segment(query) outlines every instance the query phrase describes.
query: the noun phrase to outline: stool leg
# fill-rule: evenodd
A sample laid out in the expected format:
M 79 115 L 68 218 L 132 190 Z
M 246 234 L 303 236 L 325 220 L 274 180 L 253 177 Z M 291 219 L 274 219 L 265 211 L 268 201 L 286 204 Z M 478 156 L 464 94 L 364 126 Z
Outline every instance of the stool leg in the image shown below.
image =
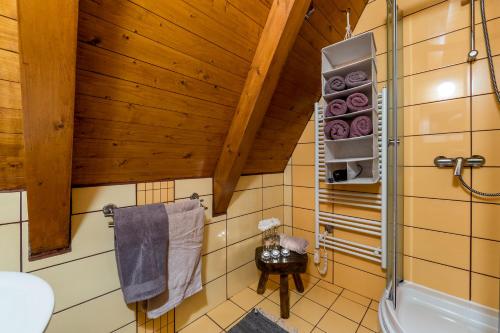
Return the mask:
M 281 318 L 285 319 L 289 318 L 289 311 L 290 307 L 289 300 L 288 279 L 288 274 L 281 274 L 280 277 L 280 306 Z
M 259 281 L 257 291 L 258 294 L 264 294 L 266 287 L 266 283 L 268 279 L 268 273 L 262 272 Z
M 299 273 L 293 273 L 293 278 L 297 291 L 301 292 L 300 293 L 304 292 L 304 286 L 303 284 Z

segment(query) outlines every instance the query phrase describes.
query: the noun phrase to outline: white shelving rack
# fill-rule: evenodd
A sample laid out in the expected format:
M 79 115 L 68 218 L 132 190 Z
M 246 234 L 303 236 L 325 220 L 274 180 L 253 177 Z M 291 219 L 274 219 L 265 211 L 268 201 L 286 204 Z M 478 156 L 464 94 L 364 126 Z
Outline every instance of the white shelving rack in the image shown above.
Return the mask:
M 386 217 L 387 207 L 387 94 L 386 87 L 378 94 L 376 88 L 375 46 L 373 34 L 369 32 L 325 48 L 322 53 L 322 83 L 324 88 L 326 80 L 333 75 L 345 75 L 354 68 L 370 71 L 369 84 L 326 95 L 323 89 L 323 100 L 315 105 L 315 222 L 316 248 L 324 247 L 379 263 L 383 269 L 387 267 L 387 251 L 386 247 L 387 225 Z M 370 114 L 373 122 L 373 134 L 367 136 L 340 140 L 327 140 L 323 131 L 325 120 L 354 117 L 362 113 Z M 327 102 L 333 99 L 346 96 L 355 91 L 369 92 L 369 109 L 340 116 L 324 118 Z M 347 206 L 380 211 L 382 217 L 380 221 L 320 211 L 321 203 Z M 337 168 L 349 168 L 349 163 L 360 163 L 369 170 L 369 175 L 334 183 L 328 182 L 329 174 Z M 380 247 L 375 247 L 336 237 L 333 233 L 324 234 L 319 231 L 323 228 L 345 230 L 381 238 Z M 350 184 L 372 184 L 381 182 L 381 193 L 372 193 L 352 191 L 337 188 L 333 185 Z M 353 60 L 352 54 L 366 58 Z M 335 47 L 344 43 L 350 43 L 348 47 Z

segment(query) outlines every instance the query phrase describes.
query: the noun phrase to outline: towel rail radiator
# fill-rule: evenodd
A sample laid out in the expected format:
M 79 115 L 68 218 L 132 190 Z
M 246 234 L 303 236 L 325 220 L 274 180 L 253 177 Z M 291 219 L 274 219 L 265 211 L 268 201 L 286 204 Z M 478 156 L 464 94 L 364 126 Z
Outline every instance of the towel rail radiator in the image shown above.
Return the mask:
M 379 263 L 384 270 L 387 265 L 387 188 L 387 145 L 388 141 L 387 130 L 387 91 L 385 87 L 377 96 L 378 130 L 378 166 L 380 175 L 381 193 L 374 193 L 351 191 L 322 186 L 320 181 L 325 179 L 326 171 L 324 167 L 325 153 L 325 147 L 323 130 L 324 108 L 320 103 L 315 103 L 315 229 L 315 236 L 316 248 L 323 247 L 355 256 Z M 380 221 L 350 216 L 328 212 L 320 211 L 320 205 L 325 203 L 380 211 L 381 215 Z M 350 231 L 371 236 L 380 237 L 380 247 L 375 247 L 334 236 L 332 230 L 336 229 Z M 319 231 L 322 227 L 330 232 L 324 234 Z

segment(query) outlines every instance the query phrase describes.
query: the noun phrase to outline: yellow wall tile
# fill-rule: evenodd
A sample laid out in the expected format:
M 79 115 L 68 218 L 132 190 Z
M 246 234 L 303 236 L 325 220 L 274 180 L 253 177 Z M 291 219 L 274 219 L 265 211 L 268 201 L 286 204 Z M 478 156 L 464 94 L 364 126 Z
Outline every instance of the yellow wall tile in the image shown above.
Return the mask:
M 472 238 L 472 253 L 471 257 L 472 265 L 472 271 L 496 277 L 500 277 L 500 242 L 475 238 Z
M 305 144 L 298 144 L 295 149 L 292 156 L 292 165 L 314 165 L 314 152 L 315 150 L 314 143 L 307 143 Z
M 46 330 L 47 333 L 55 333 L 68 332 L 77 333 L 100 332 L 111 332 L 135 320 L 135 305 L 128 307 L 124 302 L 121 290 L 117 290 L 98 298 L 91 300 L 80 305 L 55 314 L 52 317 Z
M 434 231 L 409 227 L 404 227 L 404 254 L 410 256 L 464 269 L 469 269 L 470 265 L 469 261 L 470 245 L 469 237 Z
M 263 209 L 272 208 L 272 207 L 281 206 L 284 204 L 284 191 L 283 186 L 276 186 L 272 187 L 267 187 L 263 188 Z
M 235 191 L 247 190 L 251 189 L 260 188 L 263 186 L 263 176 L 261 175 L 250 175 L 248 176 L 242 176 L 240 177 L 236 186 Z
M 95 212 L 91 213 L 81 214 L 72 216 L 72 250 L 71 252 L 35 261 L 28 261 L 28 222 L 22 222 L 23 245 L 22 243 L 23 263 L 23 270 L 27 272 L 85 257 L 104 252 L 109 251 L 114 249 L 114 230 L 108 227 L 108 223 L 112 219 L 103 216 L 102 212 Z
M 22 191 L 21 194 L 21 220 L 23 221 L 27 221 L 29 217 L 28 214 L 27 193 L 26 191 Z
M 403 22 L 403 41 L 404 45 L 408 45 L 456 30 L 467 27 L 469 23 L 469 12 L 468 5 L 462 5 L 460 0 L 450 0 L 411 15 L 404 17 Z
M 205 225 L 204 236 L 202 252 L 204 254 L 217 250 L 226 246 L 226 222 L 225 221 L 210 224 L 209 225 Z
M 245 265 L 227 274 L 227 293 L 229 298 L 233 296 L 251 284 L 258 280 L 260 273 L 256 267 L 255 262 L 252 261 Z
M 405 256 L 404 259 L 404 276 L 405 280 L 409 280 L 421 285 L 459 297 L 468 299 L 469 295 L 469 272 L 467 271 L 419 259 Z
M 292 177 L 294 185 L 294 186 L 313 187 L 314 187 L 315 174 L 314 167 L 315 166 L 303 166 L 293 165 L 292 168 Z
M 120 288 L 120 283 L 119 281 L 114 251 L 70 262 L 63 265 L 58 265 L 37 271 L 33 273 L 49 283 L 54 290 L 55 298 L 55 303 L 54 312 L 60 311 L 109 292 Z
M 5 193 L 0 193 L 0 224 L 6 223 L 19 222 L 21 219 L 20 206 L 21 196 L 20 192 L 7 192 Z
M 484 192 L 499 192 L 500 188 L 500 167 L 485 167 L 478 169 L 472 169 L 472 178 L 474 182 L 474 189 Z M 495 203 L 500 203 L 500 198 L 488 198 L 473 196 L 473 201 Z
M 404 167 L 404 189 L 405 195 L 432 198 L 437 198 L 459 200 L 468 200 L 470 196 L 466 190 L 462 188 L 450 169 L 438 169 L 434 167 Z M 465 181 L 470 183 L 470 176 L 468 172 L 464 172 L 463 176 Z
M 212 194 L 212 178 L 201 178 L 199 179 L 189 179 L 175 180 L 175 199 L 184 198 L 190 197 L 193 193 L 197 193 L 201 196 L 202 195 L 208 195 Z
M 1 225 L 0 226 L 0 271 L 20 271 L 20 223 L 13 223 L 15 224 Z
M 491 50 L 493 55 L 498 55 L 500 52 L 500 19 L 497 18 L 493 20 L 487 21 L 488 29 L 489 39 Z M 479 33 L 477 34 L 476 41 L 476 48 L 478 51 L 478 58 L 483 58 L 487 55 L 485 47 L 484 36 L 482 32 L 482 24 L 476 24 L 476 29 Z M 487 12 L 498 6 L 493 5 L 487 8 Z
M 292 190 L 292 203 L 294 207 L 297 207 L 309 209 L 314 209 L 314 188 L 299 187 L 295 186 L 294 186 Z
M 374 35 L 375 42 L 377 49 L 377 50 L 376 54 L 379 55 L 387 52 L 387 28 L 385 25 L 378 27 L 373 30 L 372 31 Z
M 454 157 L 463 156 L 470 156 L 471 146 L 470 147 L 471 138 L 470 133 L 452 133 L 448 134 L 443 134 L 416 136 L 404 138 L 404 162 L 405 166 L 434 166 L 434 158 L 441 155 Z
M 498 103 L 494 94 L 489 94 L 487 95 L 476 96 L 472 97 L 472 108 L 475 112 L 472 112 L 472 130 L 485 130 L 496 129 L 500 128 L 500 104 Z
M 404 106 L 463 97 L 470 95 L 469 88 L 469 80 L 470 76 L 468 63 L 457 65 L 423 73 L 405 77 L 404 80 Z
M 204 284 L 224 275 L 226 272 L 226 247 L 217 251 L 207 254 L 202 257 L 202 280 L 203 284 Z
M 364 296 L 374 299 L 379 299 L 384 291 L 386 281 L 385 278 L 375 275 L 338 263 L 334 263 L 334 272 L 333 281 L 335 285 L 355 291 Z
M 272 186 L 283 185 L 284 183 L 284 174 L 282 173 L 276 173 L 274 174 L 266 174 L 262 175 L 263 179 L 263 186 L 265 187 Z
M 226 277 L 224 276 L 213 281 L 204 286 L 204 289 L 200 292 L 190 297 L 177 307 L 175 313 L 175 326 L 178 331 L 191 322 L 198 318 L 226 300 Z
M 249 262 L 253 262 L 255 255 L 255 249 L 262 245 L 262 239 L 261 234 L 253 237 L 239 242 L 234 244 L 227 247 L 227 270 L 231 271 Z
M 494 92 L 489 77 L 489 70 L 488 63 L 486 59 L 481 59 L 473 63 L 472 68 L 472 94 L 475 95 L 491 93 Z M 493 57 L 493 62 L 496 69 L 500 66 L 500 56 Z
M 258 229 L 258 223 L 262 218 L 262 212 L 256 212 L 251 214 L 245 215 L 227 220 L 227 240 L 228 244 L 233 244 L 242 240 L 256 235 L 260 233 Z
M 370 13 L 370 15 L 361 15 L 357 23 L 353 32 L 356 35 L 373 29 L 379 26 L 386 24 L 387 9 L 387 5 L 385 1 L 381 0 L 375 0 L 375 1 L 368 3 L 364 9 L 363 13 Z
M 291 165 L 287 165 L 284 171 L 284 185 L 292 185 L 292 180 Z
M 500 130 L 494 130 L 496 131 L 472 132 L 472 150 L 475 155 L 480 155 L 484 156 L 487 162 L 486 166 L 500 166 L 500 155 L 499 151 L 498 142 L 500 142 Z
M 282 205 L 276 207 L 270 208 L 263 210 L 262 217 L 264 219 L 272 218 L 276 218 L 279 219 L 282 224 L 284 223 L 284 206 Z
M 456 99 L 404 107 L 404 135 L 413 135 L 430 134 L 452 132 L 462 132 L 470 129 L 470 98 Z M 498 116 L 499 125 L 500 127 L 500 116 Z
M 77 188 L 73 189 L 72 194 L 72 214 L 95 211 L 101 211 L 104 205 L 112 203 L 119 207 L 136 205 L 136 190 L 135 185 L 131 185 L 122 185 L 104 186 Z
M 465 235 L 470 235 L 470 203 L 464 202 L 445 200 L 420 198 L 406 197 L 404 200 L 404 221 L 405 225 L 414 227 L 434 230 Z
M 378 84 L 387 80 L 387 53 L 383 53 L 376 56 L 377 77 L 377 78 Z
M 409 75 L 437 69 L 465 62 L 464 54 L 468 53 L 469 29 L 462 29 L 448 34 L 439 36 L 422 42 L 405 47 L 403 52 L 404 66 L 404 74 Z
M 293 187 L 291 186 L 285 185 L 284 188 L 284 205 L 292 206 L 292 191 Z
M 283 224 L 288 226 L 292 226 L 293 220 L 292 211 L 292 207 L 286 206 L 283 207 L 284 213 L 284 215 Z
M 255 189 L 236 192 L 234 192 L 229 205 L 227 212 L 227 217 L 230 218 L 262 210 L 263 205 L 262 190 L 260 187 L 259 189 Z
M 293 217 L 293 225 L 294 227 L 309 231 L 314 232 L 315 228 L 315 217 L 314 210 L 305 209 L 293 207 L 292 211 Z
M 309 121 L 306 126 L 298 142 L 299 143 L 306 143 L 313 142 L 315 141 L 314 130 L 314 121 Z
M 498 309 L 499 307 L 499 280 L 496 278 L 486 276 L 480 274 L 472 273 L 471 280 L 471 300 L 480 304 L 490 307 Z
M 472 203 L 472 235 L 475 237 L 490 239 L 500 241 L 500 225 L 499 221 L 500 213 L 500 205 L 485 204 L 479 203 Z
M 386 274 L 384 269 L 382 269 L 380 263 L 375 262 L 340 252 L 335 252 L 334 257 L 335 261 L 351 267 L 354 267 L 360 270 L 373 274 L 380 276 L 385 278 Z

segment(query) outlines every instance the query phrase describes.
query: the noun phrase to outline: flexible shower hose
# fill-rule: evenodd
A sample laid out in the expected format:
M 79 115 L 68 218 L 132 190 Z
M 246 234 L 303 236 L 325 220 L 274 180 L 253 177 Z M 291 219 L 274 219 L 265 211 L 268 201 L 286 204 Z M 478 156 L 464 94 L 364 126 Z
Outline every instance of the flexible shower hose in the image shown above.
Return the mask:
M 492 56 L 492 53 L 489 39 L 489 35 L 487 27 L 486 17 L 485 10 L 485 0 L 480 0 L 480 9 L 482 21 L 482 25 L 488 61 L 490 76 L 492 85 L 498 101 L 500 104 L 500 92 L 498 88 Z
M 457 176 L 462 185 L 471 192 L 480 196 L 489 197 L 500 197 L 500 192 L 498 193 L 489 193 L 478 191 L 474 189 L 466 183 L 461 175 Z

